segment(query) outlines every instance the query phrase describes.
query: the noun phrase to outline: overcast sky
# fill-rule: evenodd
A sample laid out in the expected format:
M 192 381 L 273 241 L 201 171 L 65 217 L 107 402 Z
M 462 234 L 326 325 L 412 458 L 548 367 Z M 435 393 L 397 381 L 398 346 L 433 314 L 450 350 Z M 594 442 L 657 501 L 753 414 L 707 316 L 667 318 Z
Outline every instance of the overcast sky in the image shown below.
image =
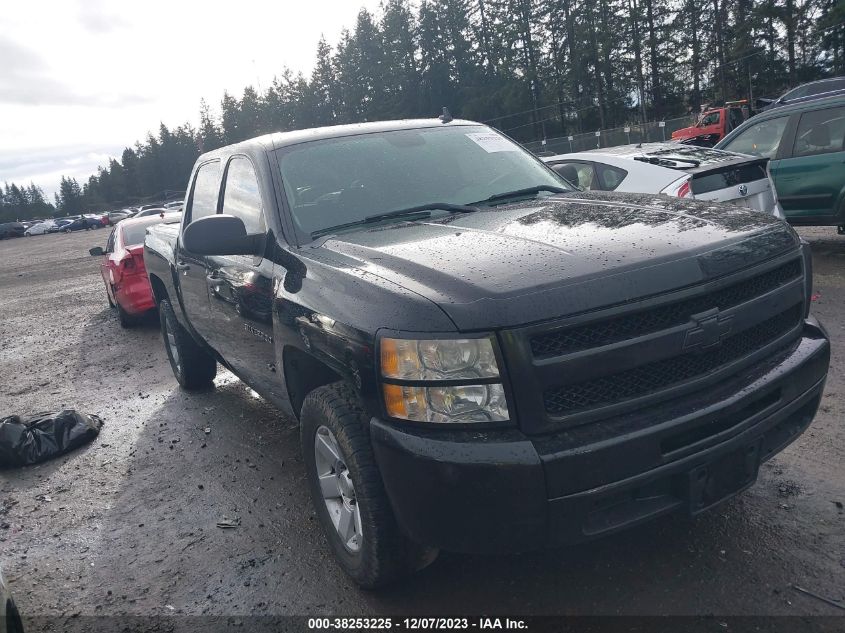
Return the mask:
M 224 90 L 239 96 L 246 84 L 267 87 L 284 66 L 310 73 L 321 33 L 333 46 L 344 27 L 352 28 L 361 6 L 376 12 L 379 0 L 230 0 L 226 2 L 171 0 L 118 1 L 100 0 L 6 0 L 0 13 L 0 182 L 38 183 L 52 199 L 61 175 L 75 176 L 81 183 L 102 164 L 158 127 L 160 121 L 172 128 L 186 121 L 197 124 L 200 98 L 204 97 L 216 109 Z

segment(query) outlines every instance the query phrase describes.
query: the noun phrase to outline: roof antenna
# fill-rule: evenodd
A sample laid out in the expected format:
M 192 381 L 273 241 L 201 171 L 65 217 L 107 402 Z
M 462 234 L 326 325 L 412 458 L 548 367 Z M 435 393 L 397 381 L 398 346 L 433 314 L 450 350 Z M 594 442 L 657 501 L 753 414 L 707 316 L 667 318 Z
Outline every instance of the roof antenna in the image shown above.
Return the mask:
M 442 114 L 438 117 L 441 122 L 445 124 L 451 122 L 453 118 L 447 107 L 442 107 Z

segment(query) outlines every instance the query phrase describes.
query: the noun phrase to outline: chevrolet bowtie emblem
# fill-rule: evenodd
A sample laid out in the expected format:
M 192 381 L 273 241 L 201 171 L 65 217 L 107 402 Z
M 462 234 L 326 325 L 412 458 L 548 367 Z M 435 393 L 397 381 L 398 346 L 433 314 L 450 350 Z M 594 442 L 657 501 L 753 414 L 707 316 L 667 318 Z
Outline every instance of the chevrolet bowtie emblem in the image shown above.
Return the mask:
M 702 350 L 718 346 L 731 332 L 733 316 L 721 315 L 717 307 L 706 312 L 691 316 L 691 320 L 693 325 L 686 333 L 683 350 L 697 349 Z

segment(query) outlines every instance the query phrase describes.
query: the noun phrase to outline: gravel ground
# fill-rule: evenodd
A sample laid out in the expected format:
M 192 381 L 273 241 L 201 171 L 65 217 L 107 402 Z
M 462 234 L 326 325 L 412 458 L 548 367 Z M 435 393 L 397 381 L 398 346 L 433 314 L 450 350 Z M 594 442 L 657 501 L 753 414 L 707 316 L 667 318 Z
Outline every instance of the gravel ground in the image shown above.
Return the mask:
M 377 593 L 359 591 L 334 564 L 307 495 L 296 426 L 229 373 L 219 374 L 215 389 L 201 394 L 181 392 L 171 374 L 155 321 L 124 331 L 107 305 L 97 261 L 86 250 L 105 241 L 106 231 L 0 241 L 0 416 L 72 407 L 104 417 L 106 425 L 95 443 L 44 465 L 0 472 L 0 562 L 21 610 L 33 629 L 41 628 L 34 616 L 49 616 L 60 623 L 81 615 L 339 615 L 484 613 L 488 614 L 843 615 L 845 611 L 794 590 L 793 584 L 845 604 L 845 430 L 843 423 L 845 315 L 845 238 L 826 228 L 801 230 L 815 247 L 815 314 L 826 324 L 833 341 L 833 361 L 821 410 L 809 432 L 764 467 L 754 488 L 694 521 L 675 516 L 580 547 L 509 557 L 474 557 L 443 553 L 431 567 L 405 583 Z M 223 517 L 239 521 L 239 527 L 224 530 L 215 526 Z

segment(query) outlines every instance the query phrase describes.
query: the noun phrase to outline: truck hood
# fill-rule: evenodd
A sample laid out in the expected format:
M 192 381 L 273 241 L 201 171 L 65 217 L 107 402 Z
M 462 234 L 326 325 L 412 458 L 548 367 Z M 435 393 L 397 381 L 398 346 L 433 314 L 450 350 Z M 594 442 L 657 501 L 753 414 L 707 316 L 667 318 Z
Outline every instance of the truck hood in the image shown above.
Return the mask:
M 691 126 L 683 128 L 674 131 L 671 135 L 671 139 L 681 139 L 692 138 L 700 135 L 703 133 L 702 128 L 695 126 Z
M 392 281 L 437 303 L 461 331 L 484 330 L 525 324 L 609 306 L 692 285 L 744 268 L 798 246 L 798 236 L 784 223 L 767 215 L 730 206 L 645 194 L 616 194 L 604 192 L 577 192 L 438 219 L 399 223 L 330 237 L 312 247 L 341 266 L 353 266 Z

